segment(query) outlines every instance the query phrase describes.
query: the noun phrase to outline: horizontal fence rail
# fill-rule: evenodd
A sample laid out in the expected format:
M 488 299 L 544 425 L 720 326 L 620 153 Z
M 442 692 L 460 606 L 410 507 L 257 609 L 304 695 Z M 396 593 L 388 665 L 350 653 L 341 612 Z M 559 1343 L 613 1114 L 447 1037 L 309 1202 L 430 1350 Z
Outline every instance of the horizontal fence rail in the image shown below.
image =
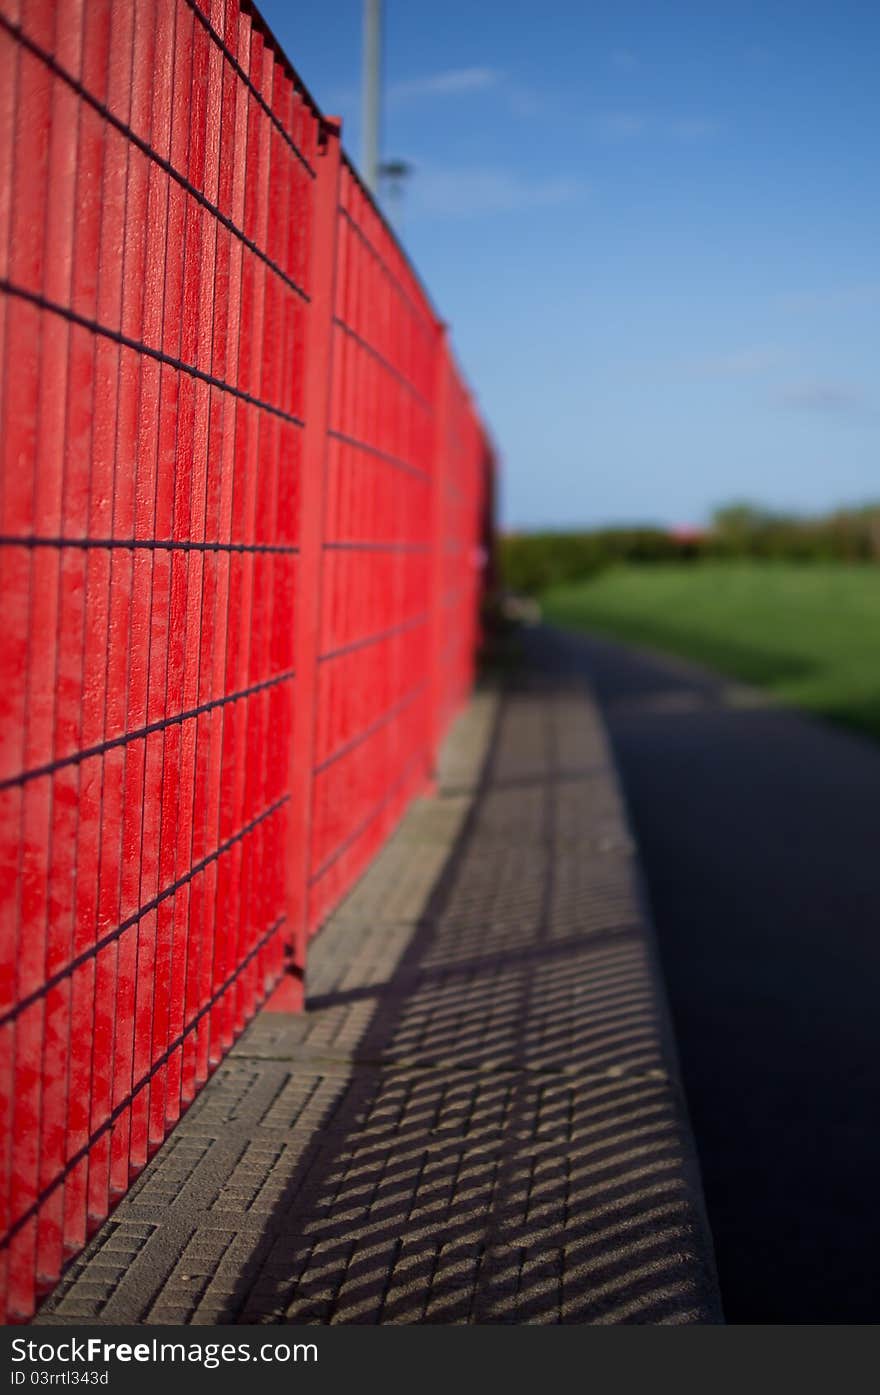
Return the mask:
M 320 113 L 253 7 L 232 0 L 0 0 L 0 584 L 3 600 L 0 688 L 0 881 L 3 947 L 0 986 L 0 1284 L 6 1321 L 23 1321 L 120 1198 L 287 968 L 300 1002 L 307 942 L 376 853 L 412 797 L 429 787 L 439 741 L 471 685 L 492 519 L 492 450 L 432 306 L 390 229 L 341 151 L 339 124 Z

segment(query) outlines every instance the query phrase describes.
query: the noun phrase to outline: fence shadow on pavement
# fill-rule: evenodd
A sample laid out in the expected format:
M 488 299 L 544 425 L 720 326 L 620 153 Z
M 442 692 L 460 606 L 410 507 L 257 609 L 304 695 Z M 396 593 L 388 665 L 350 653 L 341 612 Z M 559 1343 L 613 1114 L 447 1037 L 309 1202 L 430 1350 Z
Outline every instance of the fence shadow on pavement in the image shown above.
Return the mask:
M 266 1225 L 257 1256 L 229 1297 L 225 1320 L 317 1322 L 521 1321 L 676 1322 L 707 1320 L 705 1262 L 677 1095 L 671 1088 L 652 968 L 632 868 L 632 853 L 604 741 L 579 686 L 558 673 L 509 691 L 499 706 L 481 780 L 460 832 L 396 963 L 380 981 L 337 986 L 309 998 L 312 1019 L 341 1019 L 327 1039 L 345 1037 L 344 1017 L 356 1005 L 370 1013 L 351 1052 L 351 1070 L 320 1123 L 318 1148 L 289 1178 Z M 345 962 L 339 940 L 357 941 L 365 931 L 357 893 L 315 953 Z M 388 856 L 416 859 L 424 845 L 417 815 Z M 394 876 L 390 868 L 379 868 L 376 883 Z
M 711 1262 L 695 1168 L 626 823 L 602 728 L 576 674 L 523 671 L 495 705 L 479 781 L 470 796 L 467 763 L 449 773 L 437 799 L 418 803 L 382 856 L 313 945 L 306 1014 L 261 1014 L 177 1131 L 208 1146 L 203 1195 L 171 1204 L 151 1245 L 153 1288 L 137 1313 L 124 1297 L 125 1278 L 107 1305 L 115 1320 L 328 1323 L 508 1322 L 677 1323 L 718 1321 Z M 147 1219 L 141 1186 L 130 1199 L 128 1215 Z M 161 1153 L 147 1172 L 162 1173 Z

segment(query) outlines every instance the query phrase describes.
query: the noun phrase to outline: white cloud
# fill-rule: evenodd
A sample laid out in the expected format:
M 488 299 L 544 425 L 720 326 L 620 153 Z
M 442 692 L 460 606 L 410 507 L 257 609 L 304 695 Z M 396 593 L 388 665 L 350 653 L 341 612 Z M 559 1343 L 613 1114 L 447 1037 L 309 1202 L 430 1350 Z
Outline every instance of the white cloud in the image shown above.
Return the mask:
M 463 170 L 447 169 L 418 170 L 412 182 L 412 198 L 414 206 L 433 215 L 442 214 L 459 217 L 508 213 L 532 209 L 558 207 L 579 201 L 587 192 L 587 187 L 583 182 L 568 176 L 561 176 L 531 179 L 506 170 L 488 168 L 472 169 Z
M 503 78 L 498 70 L 488 67 L 476 66 L 467 68 L 453 69 L 395 82 L 389 85 L 387 92 L 389 102 L 397 103 L 424 98 L 451 96 L 482 91 L 497 87 Z
M 868 405 L 863 390 L 856 385 L 822 380 L 815 380 L 789 384 L 772 395 L 773 404 L 780 407 L 826 414 L 839 414 L 862 410 Z
M 786 412 L 810 413 L 864 424 L 880 422 L 880 413 L 875 398 L 857 381 L 825 377 L 819 374 L 806 376 L 810 369 L 804 368 L 802 351 L 792 346 L 770 343 L 757 343 L 740 348 L 639 364 L 640 369 L 661 370 L 664 377 L 683 378 L 705 383 L 714 382 L 732 385 L 758 405 Z
M 516 81 L 508 81 L 505 85 L 505 92 L 510 111 L 517 117 L 526 118 L 536 117 L 545 110 L 546 102 L 544 97 L 536 90 Z
M 718 130 L 718 124 L 711 119 L 703 117 L 672 118 L 660 124 L 660 130 L 673 137 L 685 141 L 698 141 L 714 135 Z
M 484 92 L 493 92 L 498 100 L 503 100 L 512 115 L 523 118 L 534 118 L 546 107 L 546 99 L 537 89 L 500 70 L 484 66 L 476 66 L 445 71 L 390 83 L 387 89 L 388 106 L 392 108 L 426 100 L 463 97 Z
M 647 118 L 641 113 L 621 111 L 600 114 L 596 119 L 596 128 L 600 134 L 614 139 L 635 137 L 640 135 L 646 130 L 649 123 Z
M 712 378 L 726 380 L 741 380 L 764 375 L 779 370 L 786 360 L 788 354 L 776 346 L 759 344 L 732 351 L 706 354 L 678 361 L 676 366 L 688 376 L 699 378 Z
M 662 117 L 641 111 L 623 110 L 600 113 L 594 119 L 594 128 L 601 137 L 614 140 L 626 140 L 651 135 L 664 139 L 692 143 L 706 139 L 716 134 L 719 128 L 717 122 L 704 116 L 684 116 Z
M 783 294 L 778 299 L 779 306 L 785 310 L 795 312 L 809 312 L 840 309 L 865 309 L 872 308 L 880 304 L 880 282 L 874 281 L 830 288 L 825 290 Z
M 622 72 L 632 72 L 639 68 L 640 65 L 638 57 L 631 50 L 625 49 L 615 49 L 610 56 L 610 60 L 613 67 Z

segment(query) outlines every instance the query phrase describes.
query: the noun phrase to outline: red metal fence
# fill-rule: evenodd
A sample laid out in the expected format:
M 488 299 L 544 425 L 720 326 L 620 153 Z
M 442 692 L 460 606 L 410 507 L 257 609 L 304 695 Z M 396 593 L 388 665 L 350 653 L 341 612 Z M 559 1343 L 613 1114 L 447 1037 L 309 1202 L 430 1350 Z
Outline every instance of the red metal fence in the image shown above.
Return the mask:
M 4 606 L 0 678 L 0 887 L 2 891 L 0 1263 L 7 1321 L 23 1320 L 130 1184 L 291 961 L 302 971 L 307 939 L 362 871 L 413 796 L 428 785 L 438 741 L 471 684 L 491 485 L 491 451 L 433 310 L 400 247 L 340 150 L 338 125 L 321 115 L 254 10 L 239 0 L 0 0 L 0 581 Z

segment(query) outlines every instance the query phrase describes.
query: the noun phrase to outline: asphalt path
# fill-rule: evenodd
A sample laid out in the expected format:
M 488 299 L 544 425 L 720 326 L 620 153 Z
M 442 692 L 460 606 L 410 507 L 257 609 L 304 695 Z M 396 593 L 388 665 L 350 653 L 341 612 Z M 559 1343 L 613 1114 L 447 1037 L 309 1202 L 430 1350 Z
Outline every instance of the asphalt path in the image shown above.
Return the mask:
M 693 666 L 607 641 L 540 632 L 533 639 L 589 678 L 606 719 L 638 840 L 661 951 L 705 1189 L 727 1322 L 738 1323 L 867 1323 L 880 1321 L 880 1090 L 880 745 L 772 705 L 758 694 Z

